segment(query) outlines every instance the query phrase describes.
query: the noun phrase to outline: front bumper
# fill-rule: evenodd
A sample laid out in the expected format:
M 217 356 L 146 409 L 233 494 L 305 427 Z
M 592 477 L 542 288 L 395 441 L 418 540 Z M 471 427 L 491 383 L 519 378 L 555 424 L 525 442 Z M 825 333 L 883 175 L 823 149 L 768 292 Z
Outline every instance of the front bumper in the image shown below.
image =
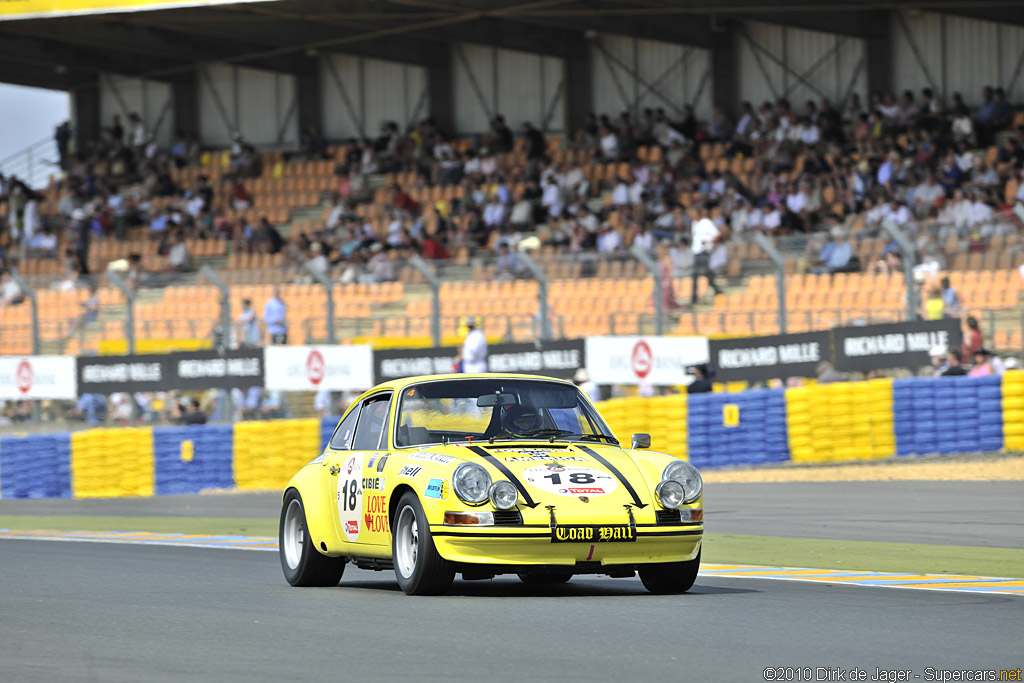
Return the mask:
M 570 567 L 578 564 L 591 566 L 598 562 L 601 566 L 630 565 L 687 561 L 695 558 L 700 548 L 703 532 L 703 524 L 668 525 L 636 525 L 636 540 L 628 542 L 552 542 L 552 530 L 547 527 L 504 527 L 500 526 L 478 527 L 431 525 L 430 529 L 437 552 L 445 559 L 454 562 L 479 565 L 524 566 L 533 565 Z

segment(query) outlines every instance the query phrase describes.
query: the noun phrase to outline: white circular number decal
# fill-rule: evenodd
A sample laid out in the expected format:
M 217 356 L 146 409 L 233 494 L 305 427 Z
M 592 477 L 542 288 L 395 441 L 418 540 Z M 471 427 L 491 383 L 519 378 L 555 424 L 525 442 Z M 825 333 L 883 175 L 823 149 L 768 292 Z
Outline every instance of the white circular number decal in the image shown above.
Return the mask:
M 346 539 L 353 542 L 358 539 L 362 514 L 363 501 L 362 478 L 362 454 L 356 454 L 343 461 L 338 476 L 337 509 L 342 530 Z
M 523 471 L 522 476 L 531 485 L 545 492 L 567 496 L 601 496 L 615 491 L 619 482 L 611 475 L 601 471 L 585 467 L 553 463 L 529 468 Z

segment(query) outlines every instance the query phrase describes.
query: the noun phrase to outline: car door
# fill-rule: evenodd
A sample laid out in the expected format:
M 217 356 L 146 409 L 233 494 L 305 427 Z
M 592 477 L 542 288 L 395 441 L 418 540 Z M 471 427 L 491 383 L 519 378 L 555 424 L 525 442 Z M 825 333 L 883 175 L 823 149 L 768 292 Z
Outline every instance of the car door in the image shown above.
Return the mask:
M 334 478 L 332 495 L 337 501 L 335 518 L 339 537 L 347 543 L 380 543 L 380 537 L 388 534 L 386 506 L 382 521 L 372 514 L 366 514 L 376 505 L 381 505 L 377 498 L 383 495 L 381 477 L 375 472 L 387 443 L 387 430 L 391 399 L 391 392 L 372 395 L 363 400 L 357 408 L 358 414 L 351 437 L 346 444 L 342 435 L 338 445 L 347 445 L 347 449 L 339 449 L 331 457 L 330 471 Z M 340 426 L 335 436 L 343 431 Z

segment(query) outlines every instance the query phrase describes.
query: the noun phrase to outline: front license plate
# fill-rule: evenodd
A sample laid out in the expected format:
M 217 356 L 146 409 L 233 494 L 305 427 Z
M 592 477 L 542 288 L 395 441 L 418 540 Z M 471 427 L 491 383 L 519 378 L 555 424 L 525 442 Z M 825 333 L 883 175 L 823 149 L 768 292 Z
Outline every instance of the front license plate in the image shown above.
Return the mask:
M 559 525 L 552 530 L 551 541 L 555 543 L 575 542 L 586 543 L 613 542 L 632 542 L 636 540 L 636 531 L 630 525 Z

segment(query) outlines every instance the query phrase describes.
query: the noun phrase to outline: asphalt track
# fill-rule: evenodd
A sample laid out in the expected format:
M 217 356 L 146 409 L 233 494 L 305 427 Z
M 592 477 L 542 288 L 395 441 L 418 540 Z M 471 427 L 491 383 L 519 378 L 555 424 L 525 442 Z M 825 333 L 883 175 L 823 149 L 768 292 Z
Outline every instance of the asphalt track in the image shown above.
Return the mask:
M 1015 669 L 1022 665 L 1020 638 L 1024 603 L 1016 596 L 892 589 L 701 575 L 690 594 L 668 597 L 650 596 L 637 579 L 579 577 L 558 588 L 527 587 L 511 576 L 483 582 L 456 581 L 450 596 L 416 599 L 400 593 L 392 573 L 348 569 L 339 587 L 297 590 L 284 583 L 276 552 L 17 540 L 0 540 L 0 681 L 422 680 L 525 681 L 762 681 L 767 667 L 796 667 L 777 680 L 819 679 L 817 667 L 864 669 L 870 681 L 877 668 L 911 670 L 908 680 L 928 680 L 926 669 Z M 1020 482 L 855 482 L 851 483 L 709 484 L 706 501 L 709 530 L 725 533 L 1024 547 L 1019 528 L 998 521 L 1024 519 Z M 279 494 L 255 493 L 106 500 L 0 501 L 0 514 L 240 517 L 277 517 Z
M 283 582 L 276 554 L 245 551 L 8 540 L 0 544 L 0 677 L 9 681 L 274 680 L 386 681 L 399 680 L 565 681 L 652 680 L 760 681 L 766 667 L 819 667 L 909 669 L 924 677 L 925 668 L 1015 668 L 1020 665 L 1021 598 L 701 577 L 692 593 L 671 598 L 648 595 L 636 579 L 580 578 L 558 588 L 536 589 L 511 579 L 483 582 L 456 582 L 451 596 L 415 599 L 401 594 L 391 574 L 349 570 L 338 588 L 294 589 Z
M 1016 481 L 980 482 L 923 481 L 880 482 L 726 483 L 709 484 L 704 492 L 708 531 L 721 533 L 847 540 L 881 541 L 949 545 L 1024 548 L 1024 483 Z M 280 493 L 234 493 L 167 496 L 133 499 L 75 500 L 0 500 L 0 515 L 89 515 L 189 517 L 275 518 L 279 515 Z

